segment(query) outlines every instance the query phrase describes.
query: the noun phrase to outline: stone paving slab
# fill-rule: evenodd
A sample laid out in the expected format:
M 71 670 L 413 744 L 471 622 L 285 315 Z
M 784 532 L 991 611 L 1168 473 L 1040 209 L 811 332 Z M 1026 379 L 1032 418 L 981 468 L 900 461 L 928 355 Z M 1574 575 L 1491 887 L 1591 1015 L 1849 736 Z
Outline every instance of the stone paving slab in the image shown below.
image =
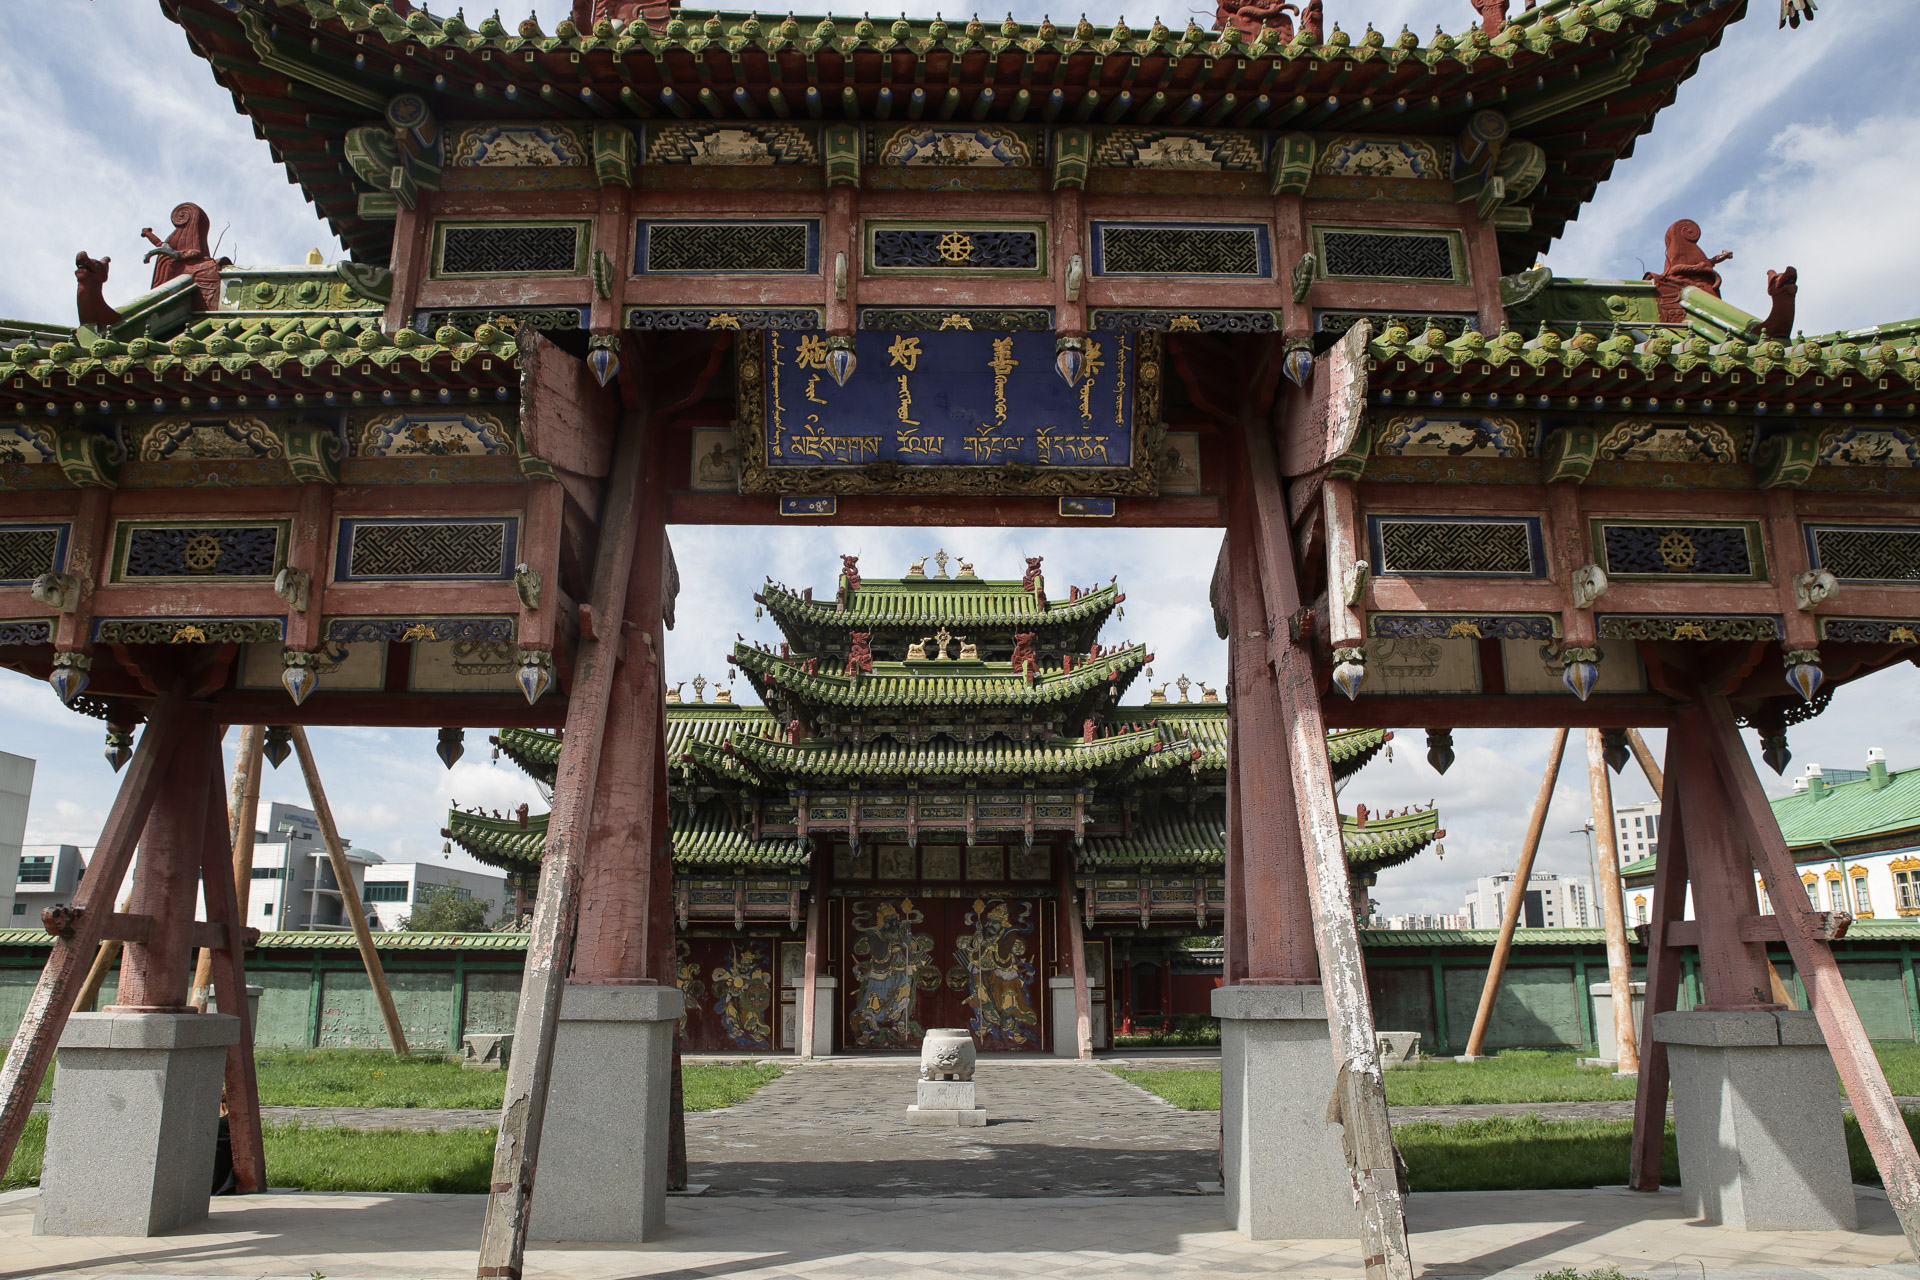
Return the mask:
M 692 1280 L 704 1276 L 736 1280 L 952 1280 L 953 1276 L 1105 1280 L 1331 1280 L 1362 1276 L 1356 1244 L 1336 1241 L 1248 1241 L 1223 1228 L 1218 1198 L 812 1199 L 728 1197 L 670 1201 L 667 1233 L 646 1246 L 534 1244 L 526 1258 L 525 1280 Z M 1531 1279 L 1548 1270 L 1618 1265 L 1630 1276 L 1667 1280 L 1709 1275 L 1715 1280 L 1911 1280 L 1914 1265 L 1883 1193 L 1859 1188 L 1859 1232 L 1737 1232 L 1686 1221 L 1678 1193 L 1636 1194 L 1616 1188 L 1593 1191 L 1417 1193 L 1410 1200 L 1411 1249 L 1422 1277 Z M 436 1280 L 472 1277 L 485 1198 L 447 1195 L 286 1194 L 219 1199 L 207 1223 L 153 1239 L 32 1237 L 35 1191 L 0 1196 L 0 1277 L 202 1277 L 206 1280 L 307 1280 L 317 1272 L 332 1280 Z

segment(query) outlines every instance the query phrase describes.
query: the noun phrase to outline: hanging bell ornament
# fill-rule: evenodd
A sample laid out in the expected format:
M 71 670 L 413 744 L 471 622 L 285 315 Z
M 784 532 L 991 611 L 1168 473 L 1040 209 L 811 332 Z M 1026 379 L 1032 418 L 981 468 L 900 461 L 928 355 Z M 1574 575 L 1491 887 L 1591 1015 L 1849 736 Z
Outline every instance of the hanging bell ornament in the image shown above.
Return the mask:
M 289 726 L 267 726 L 262 749 L 264 755 L 272 766 L 277 769 L 286 759 L 291 751 L 291 730 Z
M 844 386 L 856 370 L 855 336 L 849 334 L 830 335 L 826 340 L 826 363 L 828 372 L 839 386 Z
M 587 361 L 590 370 L 600 385 L 606 387 L 618 373 L 621 366 L 618 351 L 620 339 L 618 335 L 595 334 L 590 337 Z
M 1601 655 L 1597 648 L 1569 648 L 1562 651 L 1560 657 L 1563 664 L 1561 675 L 1564 686 L 1583 702 L 1589 697 L 1598 680 Z
M 1296 385 L 1304 389 L 1311 379 L 1314 365 L 1314 358 L 1309 341 L 1296 339 L 1289 342 L 1283 362 L 1283 371 L 1286 377 Z
M 132 756 L 132 730 L 109 725 L 107 732 L 104 755 L 112 768 L 117 774 Z
M 319 655 L 313 653 L 288 650 L 283 653 L 283 669 L 282 682 L 296 706 L 300 706 L 318 685 L 317 663 Z
M 69 705 L 87 688 L 90 681 L 89 670 L 92 664 L 91 654 L 74 651 L 56 653 L 53 658 L 53 669 L 49 677 L 50 684 L 63 704 Z
M 534 703 L 549 690 L 554 679 L 551 653 L 535 650 L 521 650 L 519 655 L 520 663 L 517 673 L 518 682 L 529 703 Z
M 1332 680 L 1349 699 L 1355 699 L 1365 678 L 1365 649 L 1356 647 L 1341 647 L 1334 650 L 1335 667 L 1332 674 Z
M 1626 731 L 1622 729 L 1602 730 L 1603 759 L 1615 774 L 1622 772 L 1631 757 L 1626 737 Z
M 1443 775 L 1450 769 L 1456 758 L 1451 729 L 1430 729 L 1426 731 L 1428 748 L 1426 757 L 1431 766 L 1439 773 Z M 1389 759 L 1391 759 L 1391 747 L 1388 747 Z
M 447 769 L 451 769 L 464 752 L 464 729 L 456 727 L 444 727 L 439 730 L 435 751 Z
M 1820 655 L 1816 649 L 1790 651 L 1785 654 L 1786 681 L 1806 702 L 1811 702 L 1825 681 L 1824 672 L 1819 665 Z
M 1056 371 L 1070 387 L 1076 387 L 1085 370 L 1087 346 L 1085 336 L 1073 335 L 1061 335 L 1056 338 Z

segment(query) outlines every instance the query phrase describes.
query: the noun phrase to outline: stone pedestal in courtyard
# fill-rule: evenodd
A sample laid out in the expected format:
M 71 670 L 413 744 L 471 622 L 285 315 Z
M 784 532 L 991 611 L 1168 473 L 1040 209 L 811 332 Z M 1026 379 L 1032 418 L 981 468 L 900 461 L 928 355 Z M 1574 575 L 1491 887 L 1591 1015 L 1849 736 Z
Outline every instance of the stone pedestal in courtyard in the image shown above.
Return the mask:
M 1654 1037 L 1667 1045 L 1683 1197 L 1690 1210 L 1707 1221 L 1746 1230 L 1854 1230 L 1856 1211 L 1833 1063 L 1812 1012 L 1692 1012 L 1659 1013 L 1654 1020 Z
M 72 1015 L 60 1040 L 53 1105 L 35 1221 L 37 1235 L 151 1236 L 207 1218 L 227 1047 L 239 1042 L 240 1019 L 215 1013 L 102 1013 Z
M 1222 1167 L 1227 1221 L 1250 1239 L 1357 1239 L 1360 1230 L 1339 1126 L 1325 1121 L 1337 1074 L 1330 1043 L 1324 989 L 1317 985 L 1236 985 L 1213 990 L 1212 1013 L 1222 1021 Z
M 533 1202 L 530 1238 L 598 1242 L 642 1242 L 655 1238 L 664 1227 L 670 1106 L 672 1036 L 683 1006 L 680 992 L 674 987 L 569 985 L 564 991 Z
M 987 1111 L 977 1102 L 974 1081 L 918 1080 L 916 1103 L 907 1107 L 907 1123 L 954 1127 L 984 1127 L 987 1122 Z
M 1597 1058 L 1583 1060 L 1583 1064 L 1618 1069 L 1619 1055 L 1616 1037 L 1613 1007 L 1613 990 L 1610 981 L 1590 984 L 1589 991 L 1592 1005 Z M 1646 983 L 1634 981 L 1631 985 L 1632 1001 L 1632 1019 L 1637 1037 L 1643 1028 Z
M 1055 976 L 1048 979 L 1051 1008 L 1051 1027 L 1054 1056 L 1073 1058 L 1078 1056 L 1077 1012 L 1071 976 Z M 1106 989 L 1097 983 L 1089 986 L 1091 1023 L 1091 1047 L 1096 1050 L 1111 1048 Z

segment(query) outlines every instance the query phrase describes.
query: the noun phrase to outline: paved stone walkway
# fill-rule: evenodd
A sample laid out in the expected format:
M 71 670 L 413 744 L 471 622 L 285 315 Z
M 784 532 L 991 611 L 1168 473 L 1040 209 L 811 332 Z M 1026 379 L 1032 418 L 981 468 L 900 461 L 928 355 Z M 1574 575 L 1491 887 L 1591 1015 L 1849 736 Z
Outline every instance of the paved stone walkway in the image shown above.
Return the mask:
M 876 1197 L 954 1196 L 999 1198 L 1195 1194 L 1197 1182 L 1217 1180 L 1218 1113 L 1181 1111 L 1092 1064 L 1069 1061 L 983 1061 L 976 1076 L 978 1097 L 990 1117 L 985 1128 L 940 1128 L 907 1124 L 904 1110 L 914 1099 L 917 1062 L 903 1058 L 834 1060 L 792 1069 L 737 1106 L 687 1117 L 690 1184 L 710 1184 L 709 1195 Z

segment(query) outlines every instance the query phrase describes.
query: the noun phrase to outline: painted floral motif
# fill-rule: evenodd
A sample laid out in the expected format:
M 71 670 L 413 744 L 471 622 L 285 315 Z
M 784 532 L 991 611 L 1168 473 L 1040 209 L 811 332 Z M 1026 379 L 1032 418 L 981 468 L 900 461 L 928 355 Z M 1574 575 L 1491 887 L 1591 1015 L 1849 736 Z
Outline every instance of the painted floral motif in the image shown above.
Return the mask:
M 730 948 L 727 964 L 713 967 L 710 974 L 715 1002 L 713 1006 L 729 1039 L 737 1046 L 748 1048 L 771 1048 L 772 1040 L 768 1017 L 772 1002 L 773 983 L 768 946 L 757 943 L 733 943 Z
M 746 125 L 693 123 L 683 124 L 668 123 L 650 126 L 647 130 L 645 164 L 764 166 L 820 163 L 817 139 L 814 130 L 794 125 Z
M 1912 468 L 1920 465 L 1920 437 L 1901 428 L 1878 426 L 1844 426 L 1830 429 L 1822 438 L 1818 462 L 1822 465 L 1892 468 Z
M 54 436 L 50 430 L 21 424 L 0 426 L 0 464 L 39 464 L 55 462 L 57 458 Z
M 982 1050 L 1039 1049 L 1038 1017 L 1030 997 L 1036 969 L 1025 937 L 1033 935 L 1032 902 L 1009 903 L 1003 900 L 974 899 L 973 908 L 962 920 L 975 931 L 956 938 L 955 957 L 958 962 L 948 975 L 949 988 L 963 994 L 963 1002 L 972 1007 L 971 1028 Z
M 1411 139 L 1370 137 L 1348 137 L 1335 140 L 1327 145 L 1319 167 L 1321 173 L 1331 176 L 1346 177 L 1433 179 L 1442 177 L 1440 157 L 1431 143 Z
M 260 419 L 246 416 L 228 418 L 167 418 L 151 424 L 144 433 L 138 450 L 138 460 L 144 462 L 236 460 L 249 461 L 284 457 L 284 448 L 278 436 Z
M 1092 158 L 1094 166 L 1217 172 L 1224 171 L 1257 171 L 1262 161 L 1260 144 L 1247 135 L 1133 127 L 1109 130 L 1101 139 Z
M 583 141 L 574 131 L 547 125 L 472 126 L 461 132 L 453 152 L 452 163 L 457 166 L 486 167 L 581 167 L 589 163 Z
M 910 1048 L 918 1046 L 924 1030 L 912 1016 L 916 992 L 937 990 L 942 976 L 931 958 L 933 938 L 913 932 L 913 925 L 924 923 L 924 914 L 908 899 L 860 902 L 854 903 L 849 923 L 855 934 L 853 980 L 857 984 L 849 1015 L 853 1042 L 863 1048 Z
M 1034 150 L 1028 138 L 1009 128 L 928 126 L 902 129 L 886 139 L 876 150 L 879 163 L 912 166 L 1003 168 L 1029 167 L 1035 164 Z
M 1614 426 L 1602 440 L 1598 452 L 1600 457 L 1607 460 L 1671 463 L 1731 463 L 1736 461 L 1737 451 L 1732 435 L 1725 426 L 1709 421 L 1629 420 Z
M 376 414 L 363 424 L 357 433 L 357 454 L 363 457 L 465 456 L 512 456 L 515 451 L 508 430 L 497 417 L 482 413 L 421 414 L 405 412 Z
M 1382 430 L 1376 452 L 1383 456 L 1502 457 L 1517 458 L 1526 456 L 1529 431 L 1514 419 L 1501 417 L 1418 415 L 1393 417 Z

